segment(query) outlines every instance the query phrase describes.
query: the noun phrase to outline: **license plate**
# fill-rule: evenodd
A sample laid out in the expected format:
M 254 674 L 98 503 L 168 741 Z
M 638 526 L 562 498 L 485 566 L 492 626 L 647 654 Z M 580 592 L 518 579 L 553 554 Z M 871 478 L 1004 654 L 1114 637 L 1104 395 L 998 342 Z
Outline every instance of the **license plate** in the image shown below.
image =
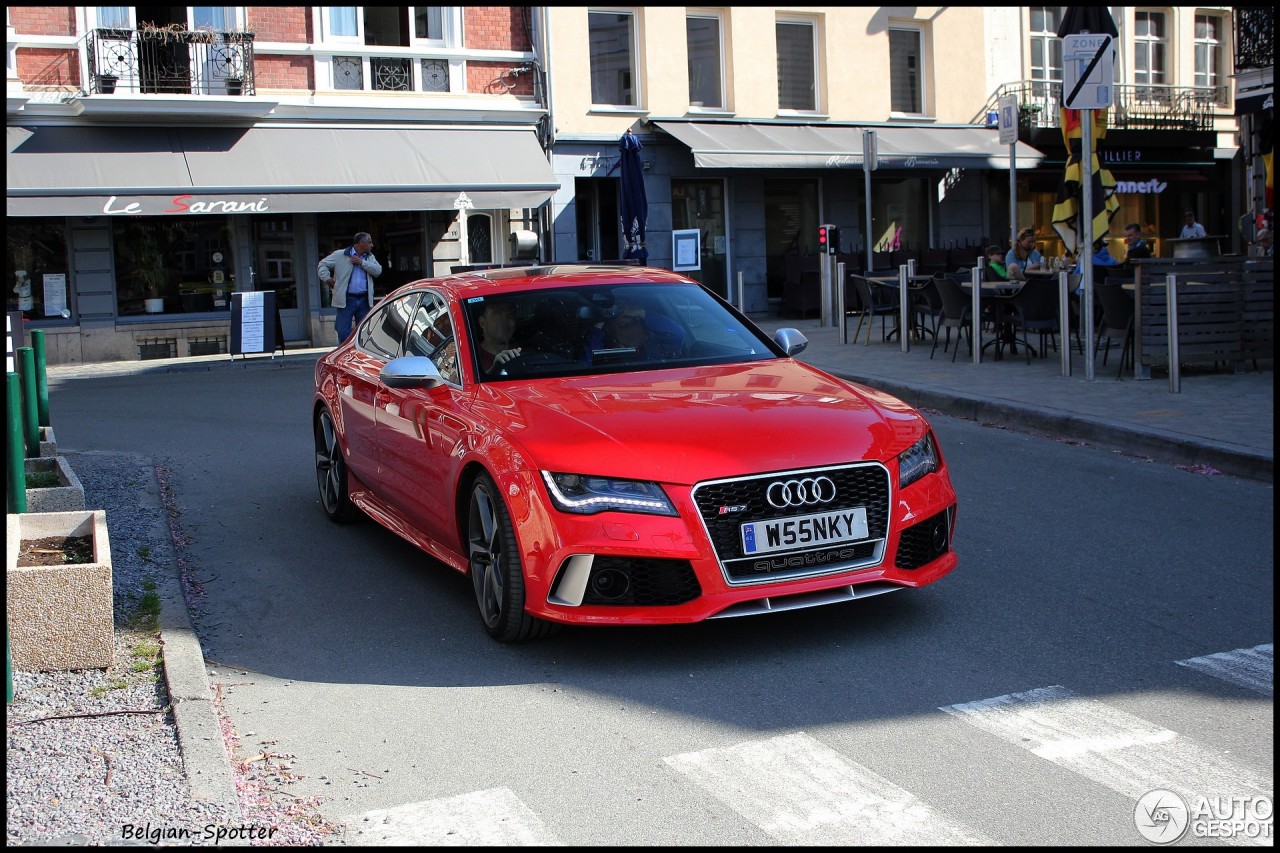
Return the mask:
M 744 554 L 757 554 L 797 548 L 853 542 L 869 538 L 866 508 L 858 508 L 771 520 L 745 523 L 741 528 Z

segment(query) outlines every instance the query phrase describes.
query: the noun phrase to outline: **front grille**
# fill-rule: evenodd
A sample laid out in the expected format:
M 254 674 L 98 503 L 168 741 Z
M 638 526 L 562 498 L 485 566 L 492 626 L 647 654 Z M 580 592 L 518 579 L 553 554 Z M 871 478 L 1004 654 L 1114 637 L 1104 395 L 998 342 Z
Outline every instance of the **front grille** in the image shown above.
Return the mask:
M 672 606 L 686 603 L 699 597 L 703 592 L 690 562 L 685 560 L 651 559 L 598 556 L 593 560 L 590 578 L 582 602 L 586 605 Z
M 924 566 L 946 553 L 949 549 L 950 540 L 948 518 L 950 509 L 941 512 L 904 530 L 900 539 L 895 562 L 900 569 L 912 570 Z
M 706 530 L 729 584 L 741 584 L 826 574 L 839 570 L 877 565 L 883 558 L 889 523 L 890 480 L 888 470 L 880 463 L 860 463 L 846 466 L 770 473 L 699 484 L 691 491 Z M 869 538 L 863 542 L 747 555 L 743 550 L 741 528 L 744 523 L 859 507 L 866 510 Z M 778 510 L 767 502 L 765 491 L 774 481 L 824 475 L 832 479 L 837 495 L 830 502 L 806 509 Z

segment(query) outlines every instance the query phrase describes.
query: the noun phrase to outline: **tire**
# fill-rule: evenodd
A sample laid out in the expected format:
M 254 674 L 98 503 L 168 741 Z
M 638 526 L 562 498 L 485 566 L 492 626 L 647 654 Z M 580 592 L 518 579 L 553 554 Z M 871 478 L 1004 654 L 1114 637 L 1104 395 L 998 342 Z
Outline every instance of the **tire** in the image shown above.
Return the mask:
M 322 409 L 314 421 L 314 433 L 317 481 L 322 509 L 330 520 L 336 523 L 348 523 L 357 519 L 361 511 L 349 500 L 347 470 L 336 428 L 328 409 Z
M 525 585 L 521 558 L 510 517 L 498 487 L 489 474 L 481 472 L 472 484 L 467 520 L 466 537 L 469 572 L 483 624 L 492 638 L 505 643 L 547 636 L 555 632 L 559 625 L 532 617 L 525 610 Z

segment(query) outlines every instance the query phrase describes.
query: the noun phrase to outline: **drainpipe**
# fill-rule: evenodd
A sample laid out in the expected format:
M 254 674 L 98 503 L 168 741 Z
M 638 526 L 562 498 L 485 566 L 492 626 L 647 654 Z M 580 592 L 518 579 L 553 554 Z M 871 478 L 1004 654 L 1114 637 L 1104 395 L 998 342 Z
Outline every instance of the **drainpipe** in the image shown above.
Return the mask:
M 541 87 L 546 109 L 545 128 L 539 141 L 545 146 L 544 150 L 548 160 L 554 167 L 553 150 L 555 135 L 554 104 L 553 87 L 551 83 L 551 58 L 549 33 L 550 25 L 550 8 L 546 6 L 537 7 L 537 24 L 533 47 L 541 81 Z M 539 253 L 541 262 L 554 263 L 554 242 L 552 230 L 552 201 L 539 208 L 539 230 L 542 249 Z

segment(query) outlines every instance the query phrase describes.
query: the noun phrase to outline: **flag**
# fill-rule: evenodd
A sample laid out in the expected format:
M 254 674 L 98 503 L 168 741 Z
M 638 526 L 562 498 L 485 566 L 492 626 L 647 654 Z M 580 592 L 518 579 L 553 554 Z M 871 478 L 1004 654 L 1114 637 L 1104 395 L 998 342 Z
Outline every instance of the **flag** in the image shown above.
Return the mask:
M 1079 252 L 1080 202 L 1082 174 L 1082 111 L 1060 108 L 1060 123 L 1068 158 L 1052 214 L 1052 226 L 1062 240 L 1067 251 L 1077 256 Z M 1116 182 L 1110 170 L 1100 167 L 1099 141 L 1106 136 L 1108 110 L 1090 110 L 1092 118 L 1092 156 L 1091 169 L 1092 191 L 1092 232 L 1096 249 L 1098 243 L 1109 229 L 1111 220 L 1120 207 L 1119 200 L 1115 197 Z

